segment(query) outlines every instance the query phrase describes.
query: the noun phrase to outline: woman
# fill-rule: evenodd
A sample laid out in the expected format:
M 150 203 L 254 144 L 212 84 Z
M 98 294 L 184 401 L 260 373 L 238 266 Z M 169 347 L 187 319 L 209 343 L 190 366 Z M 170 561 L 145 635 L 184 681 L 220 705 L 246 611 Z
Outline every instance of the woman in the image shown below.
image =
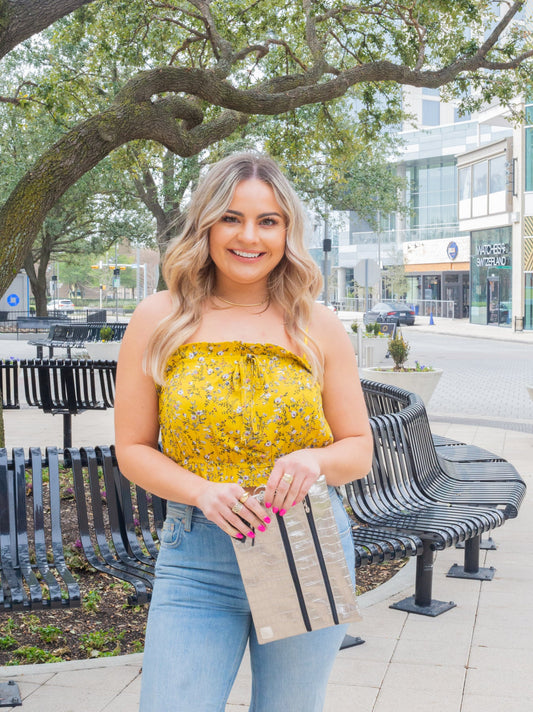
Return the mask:
M 116 403 L 116 445 L 120 468 L 128 478 L 169 501 L 147 627 L 141 698 L 141 711 L 222 712 L 248 643 L 253 677 L 251 712 L 318 712 L 323 706 L 329 673 L 347 626 L 328 628 L 260 646 L 257 641 L 230 537 L 260 537 L 270 523 L 270 512 L 282 514 L 302 500 L 321 473 L 326 477 L 350 570 L 354 572 L 354 556 L 348 520 L 333 487 L 368 473 L 371 461 L 371 438 L 353 350 L 339 318 L 314 301 L 321 287 L 320 273 L 304 247 L 304 208 L 273 160 L 253 153 L 228 157 L 212 167 L 192 198 L 182 234 L 168 248 L 163 271 L 169 290 L 152 295 L 136 308 L 123 340 L 118 367 Z M 249 493 L 265 484 L 264 507 Z M 164 452 L 157 451 L 160 432 Z

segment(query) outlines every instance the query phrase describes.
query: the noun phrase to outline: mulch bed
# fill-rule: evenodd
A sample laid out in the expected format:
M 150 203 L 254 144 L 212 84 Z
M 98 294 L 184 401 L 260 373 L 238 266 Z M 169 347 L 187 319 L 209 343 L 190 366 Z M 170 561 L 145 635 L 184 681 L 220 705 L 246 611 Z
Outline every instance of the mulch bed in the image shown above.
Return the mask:
M 3 611 L 0 617 L 0 665 L 16 665 L 92 658 L 142 652 L 148 606 L 127 606 L 127 596 L 133 592 L 128 584 L 96 571 L 87 564 L 79 543 L 76 507 L 69 487 L 64 487 L 62 503 L 62 529 L 69 568 L 79 582 L 83 605 L 77 608 L 47 609 L 36 609 L 23 612 Z M 392 577 L 406 562 L 400 561 L 365 567 L 357 571 L 357 592 L 361 594 L 380 585 Z M 28 491 L 28 508 L 31 508 L 31 491 Z

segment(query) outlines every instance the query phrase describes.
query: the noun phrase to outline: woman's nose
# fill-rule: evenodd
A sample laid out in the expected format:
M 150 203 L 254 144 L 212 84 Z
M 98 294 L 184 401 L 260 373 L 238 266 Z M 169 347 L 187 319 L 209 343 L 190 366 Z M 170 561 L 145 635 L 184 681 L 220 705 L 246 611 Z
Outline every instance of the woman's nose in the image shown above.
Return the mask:
M 242 225 L 241 235 L 245 239 L 249 241 L 255 241 L 257 234 L 256 226 L 254 221 L 245 221 Z

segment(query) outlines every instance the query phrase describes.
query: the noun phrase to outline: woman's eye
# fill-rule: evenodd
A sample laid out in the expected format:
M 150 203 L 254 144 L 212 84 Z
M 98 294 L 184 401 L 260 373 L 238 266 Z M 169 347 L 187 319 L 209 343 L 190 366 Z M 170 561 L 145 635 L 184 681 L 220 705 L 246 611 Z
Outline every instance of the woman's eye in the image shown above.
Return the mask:
M 232 215 L 224 215 L 222 218 L 222 222 L 233 223 L 237 222 L 237 217 Z

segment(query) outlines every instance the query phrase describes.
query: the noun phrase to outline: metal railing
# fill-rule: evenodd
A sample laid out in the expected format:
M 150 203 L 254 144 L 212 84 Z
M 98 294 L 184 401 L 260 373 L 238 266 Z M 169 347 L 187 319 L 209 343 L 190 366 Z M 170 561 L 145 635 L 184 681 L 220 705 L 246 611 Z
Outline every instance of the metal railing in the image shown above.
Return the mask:
M 20 318 L 28 319 L 35 318 L 36 322 L 34 330 L 29 321 L 25 321 L 24 329 L 38 331 L 46 330 L 49 328 L 42 325 L 46 320 L 57 319 L 58 322 L 73 323 L 85 323 L 94 321 L 96 317 L 98 321 L 109 322 L 115 321 L 117 316 L 115 309 L 83 308 L 85 309 L 77 309 L 73 312 L 51 311 L 47 312 L 47 318 L 39 323 L 39 317 L 30 316 L 26 311 L 18 311 L 14 310 L 0 311 L 0 333 L 17 333 L 17 319 Z M 124 309 L 119 308 L 119 316 L 122 317 Z
M 415 311 L 415 313 L 424 316 L 430 316 L 431 314 L 435 317 L 450 318 L 454 317 L 454 300 L 394 300 L 395 303 L 405 304 L 405 306 Z M 347 298 L 340 300 L 331 299 L 330 303 L 339 311 L 345 311 L 364 312 L 371 308 L 376 302 L 376 299 L 368 299 L 365 306 L 365 298 Z

